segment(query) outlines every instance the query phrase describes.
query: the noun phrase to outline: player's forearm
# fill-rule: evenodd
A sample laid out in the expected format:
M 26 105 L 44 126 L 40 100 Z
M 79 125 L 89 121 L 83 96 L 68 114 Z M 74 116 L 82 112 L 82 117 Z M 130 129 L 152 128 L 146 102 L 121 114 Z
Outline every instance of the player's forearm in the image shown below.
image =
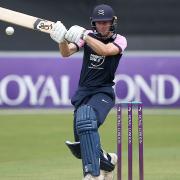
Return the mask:
M 106 56 L 108 55 L 108 50 L 106 44 L 103 43 L 87 35 L 85 39 L 86 43 L 99 55 Z
M 59 48 L 60 52 L 63 57 L 67 57 L 71 55 L 69 47 L 67 41 L 63 41 L 62 43 L 59 43 Z

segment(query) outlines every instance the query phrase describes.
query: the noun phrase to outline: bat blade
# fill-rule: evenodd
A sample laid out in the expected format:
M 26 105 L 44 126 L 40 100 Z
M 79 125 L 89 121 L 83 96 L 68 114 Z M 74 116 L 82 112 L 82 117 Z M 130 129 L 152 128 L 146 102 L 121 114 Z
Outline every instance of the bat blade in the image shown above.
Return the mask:
M 8 9 L 0 7 L 0 20 L 6 22 L 21 26 L 23 27 L 32 29 L 42 31 L 40 32 L 50 33 L 54 24 L 54 22 L 46 20 L 36 17 L 22 13 Z

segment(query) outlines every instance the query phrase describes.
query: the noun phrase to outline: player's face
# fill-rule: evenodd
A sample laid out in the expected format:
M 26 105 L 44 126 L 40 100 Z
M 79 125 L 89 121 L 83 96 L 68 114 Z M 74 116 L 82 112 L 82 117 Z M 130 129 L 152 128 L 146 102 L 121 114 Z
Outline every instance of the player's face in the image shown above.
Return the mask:
M 110 32 L 111 31 L 109 31 L 112 24 L 112 21 L 99 21 L 95 23 L 96 25 L 96 30 L 103 36 L 108 36 Z

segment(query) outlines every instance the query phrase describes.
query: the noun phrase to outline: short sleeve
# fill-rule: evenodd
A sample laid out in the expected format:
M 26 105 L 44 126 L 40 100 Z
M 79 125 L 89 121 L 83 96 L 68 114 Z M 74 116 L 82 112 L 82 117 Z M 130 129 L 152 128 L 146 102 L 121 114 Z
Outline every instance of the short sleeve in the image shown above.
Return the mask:
M 81 39 L 77 42 L 76 46 L 77 45 L 79 49 L 83 47 L 85 42 L 83 42 L 85 41 Z
M 85 43 L 84 40 L 80 39 L 76 44 L 79 49 L 83 47 Z M 87 30 L 86 33 L 88 34 L 94 32 L 91 30 Z
M 118 34 L 117 35 L 113 43 L 115 44 L 113 45 L 116 45 L 122 52 L 126 49 L 127 45 L 127 41 L 125 37 Z

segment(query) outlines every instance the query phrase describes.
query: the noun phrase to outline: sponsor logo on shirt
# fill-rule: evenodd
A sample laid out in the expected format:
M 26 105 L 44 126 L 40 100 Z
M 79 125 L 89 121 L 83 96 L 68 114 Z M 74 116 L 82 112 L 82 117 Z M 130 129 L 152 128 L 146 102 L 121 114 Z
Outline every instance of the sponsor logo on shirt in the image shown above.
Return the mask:
M 89 68 L 98 69 L 104 69 L 102 66 L 103 62 L 104 64 L 105 56 L 101 56 L 93 54 L 90 55 L 90 60 L 91 62 Z

